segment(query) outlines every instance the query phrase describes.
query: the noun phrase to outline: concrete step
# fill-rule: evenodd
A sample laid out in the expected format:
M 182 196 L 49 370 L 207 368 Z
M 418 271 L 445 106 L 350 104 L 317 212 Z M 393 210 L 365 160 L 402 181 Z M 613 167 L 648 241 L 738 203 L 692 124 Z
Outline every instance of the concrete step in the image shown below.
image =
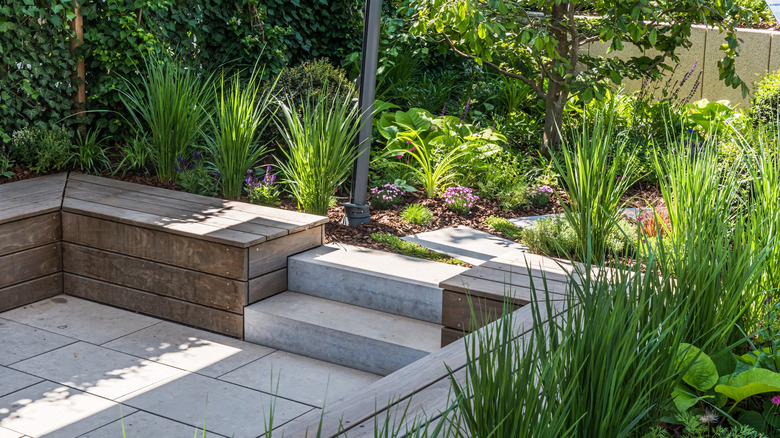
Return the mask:
M 441 326 L 413 319 L 299 293 L 287 291 L 247 307 L 244 312 L 245 330 L 245 339 L 251 342 L 380 375 L 387 375 L 439 349 Z
M 510 240 L 464 226 L 452 227 L 408 236 L 401 238 L 432 250 L 444 253 L 452 257 L 457 258 L 476 266 L 495 258 L 511 252 L 518 253 L 529 250 L 527 247 Z
M 340 302 L 438 324 L 441 320 L 442 292 L 438 285 L 442 281 L 464 272 L 467 268 L 354 246 L 338 244 L 322 246 L 288 258 L 288 290 Z

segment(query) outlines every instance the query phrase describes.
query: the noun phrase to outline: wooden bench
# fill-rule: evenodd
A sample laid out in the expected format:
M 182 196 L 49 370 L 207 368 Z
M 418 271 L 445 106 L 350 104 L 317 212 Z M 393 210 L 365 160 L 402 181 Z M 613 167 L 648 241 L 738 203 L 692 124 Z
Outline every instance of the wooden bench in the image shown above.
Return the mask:
M 0 312 L 54 296 L 62 293 L 61 220 L 60 210 L 67 174 L 59 174 L 0 185 Z
M 62 207 L 64 291 L 68 294 L 129 309 L 236 337 L 243 338 L 243 314 L 245 306 L 286 290 L 288 256 L 322 245 L 324 217 L 195 195 L 74 173 L 69 176 Z
M 506 255 L 491 260 L 458 275 L 440 282 L 439 287 L 443 289 L 442 328 L 441 342 L 443 347 L 463 337 L 464 333 L 472 332 L 499 318 L 506 303 L 512 311 L 531 303 L 532 293 L 536 294 L 540 301 L 544 301 L 544 282 L 554 299 L 564 299 L 570 272 L 574 271 L 572 265 L 568 262 L 518 251 L 514 256 Z

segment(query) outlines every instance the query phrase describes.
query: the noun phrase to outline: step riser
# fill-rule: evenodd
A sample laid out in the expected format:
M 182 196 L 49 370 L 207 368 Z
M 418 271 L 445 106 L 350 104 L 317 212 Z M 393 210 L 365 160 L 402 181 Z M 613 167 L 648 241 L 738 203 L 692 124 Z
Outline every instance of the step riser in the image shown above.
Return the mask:
M 357 335 L 266 313 L 247 306 L 245 313 L 245 337 L 247 341 L 368 372 L 385 376 L 401 368 L 426 356 L 428 352 L 418 350 L 364 337 Z
M 429 286 L 413 282 L 404 281 L 388 276 L 381 276 L 376 273 L 321 263 L 313 262 L 305 258 L 291 257 L 288 262 L 288 289 L 305 294 L 420 320 L 437 324 L 441 324 L 442 290 L 434 285 Z

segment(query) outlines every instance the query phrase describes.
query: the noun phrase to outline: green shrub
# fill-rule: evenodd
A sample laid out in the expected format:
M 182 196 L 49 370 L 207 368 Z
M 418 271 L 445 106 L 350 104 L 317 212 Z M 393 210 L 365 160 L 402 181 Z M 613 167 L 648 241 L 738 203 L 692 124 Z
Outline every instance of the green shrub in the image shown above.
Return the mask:
M 537 221 L 530 227 L 524 228 L 520 231 L 520 238 L 523 243 L 536 253 L 559 257 L 580 259 L 582 252 L 575 229 L 569 224 L 565 216 L 554 216 L 549 218 L 544 218 Z M 599 246 L 603 248 L 607 254 L 625 254 L 631 247 L 636 234 L 636 227 L 621 217 L 617 222 L 617 226 L 613 227 L 605 237 L 604 241 Z
M 114 172 L 115 175 L 121 168 L 123 175 L 128 171 L 146 175 L 149 171 L 149 166 L 152 162 L 154 158 L 154 151 L 145 132 L 141 135 L 137 135 L 118 144 L 118 147 L 121 159 Z
M 280 190 L 276 181 L 276 175 L 270 172 L 271 166 L 267 165 L 263 178 L 253 176 L 251 170 L 248 173 L 246 181 L 246 189 L 249 202 L 254 204 L 275 207 L 280 206 Z
M 11 144 L 11 155 L 19 162 L 26 165 L 34 172 L 43 173 L 64 168 L 69 159 L 72 142 L 70 135 L 63 128 L 53 129 L 46 129 L 35 127 L 14 132 Z
M 423 226 L 429 223 L 433 219 L 433 214 L 430 209 L 424 206 L 417 204 L 411 204 L 405 208 L 400 214 L 401 217 L 408 222 L 415 225 Z
M 186 192 L 206 196 L 216 196 L 217 192 L 216 181 L 209 173 L 200 155 L 197 151 L 193 151 L 192 158 L 186 160 L 179 155 L 177 158 L 178 163 L 175 168 L 178 173 L 177 182 Z
M 318 60 L 306 61 L 294 67 L 287 67 L 282 70 L 277 81 L 277 89 L 281 100 L 285 102 L 291 102 L 296 109 L 304 99 L 308 98 L 318 100 L 325 98 L 332 100 L 343 100 L 343 93 L 353 89 L 353 84 L 347 77 L 345 71 L 332 65 L 325 57 Z
M 414 243 L 405 241 L 394 235 L 378 233 L 372 233 L 371 236 L 375 241 L 389 245 L 394 252 L 409 256 L 423 259 L 436 261 L 448 264 L 463 266 L 469 266 L 466 262 L 426 248 Z
M 13 177 L 14 173 L 12 169 L 15 163 L 6 149 L 6 144 L 0 139 L 0 177 L 7 178 Z
M 285 123 L 280 128 L 286 147 L 281 149 L 285 160 L 277 158 L 278 166 L 298 203 L 307 213 L 322 215 L 326 215 L 329 207 L 333 204 L 336 191 L 346 180 L 352 170 L 352 165 L 357 156 L 355 145 L 360 126 L 360 110 L 352 101 L 352 87 L 337 93 L 334 99 L 318 99 L 311 95 L 307 96 L 302 103 L 300 116 L 289 100 L 280 104 Z
M 104 146 L 105 138 L 100 138 L 98 129 L 92 131 L 88 131 L 84 134 L 77 132 L 77 140 L 69 159 L 72 166 L 84 172 L 91 173 L 99 173 L 104 170 L 107 170 L 110 166 L 110 162 L 106 154 L 106 149 Z
M 505 210 L 512 210 L 524 205 L 528 202 L 526 187 L 525 165 L 518 156 L 506 151 L 502 151 L 493 155 L 488 159 L 489 165 L 485 171 L 473 177 L 475 186 L 482 197 L 488 199 L 498 199 Z
M 517 240 L 521 238 L 522 234 L 522 229 L 518 227 L 511 222 L 507 219 L 501 217 L 493 216 L 489 216 L 486 220 L 487 225 L 494 230 L 502 234 L 506 237 L 513 240 Z
M 754 84 L 750 110 L 751 117 L 755 123 L 774 123 L 778 122 L 780 115 L 778 108 L 780 105 L 780 70 L 765 76 L 758 82 Z

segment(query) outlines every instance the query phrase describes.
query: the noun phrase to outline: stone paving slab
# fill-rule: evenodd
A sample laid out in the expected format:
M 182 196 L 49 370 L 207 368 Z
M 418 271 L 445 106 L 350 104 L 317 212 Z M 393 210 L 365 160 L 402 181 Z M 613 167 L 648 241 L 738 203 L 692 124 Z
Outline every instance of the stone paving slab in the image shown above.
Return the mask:
M 123 403 L 145 411 L 188 424 L 201 425 L 205 422 L 207 431 L 237 438 L 248 437 L 254 438 L 264 433 L 265 421 L 268 417 L 272 404 L 274 408 L 274 426 L 281 425 L 311 410 L 309 406 L 226 382 L 195 374 L 190 374 L 180 378 L 175 378 L 164 382 L 156 388 L 139 394 L 131 394 L 121 399 Z
M 142 411 L 138 411 L 134 413 L 81 436 L 78 438 L 148 438 L 155 437 L 186 438 L 194 436 L 202 437 L 202 426 L 198 427 L 181 423 Z M 222 436 L 211 432 L 206 435 L 210 437 Z
M 49 438 L 65 437 L 70 438 L 78 436 L 121 418 L 134 412 L 135 408 L 121 407 L 115 402 L 49 381 L 45 381 L 0 398 L 0 427 L 34 437 L 45 436 Z
M 2 427 L 0 427 L 0 438 L 20 438 L 25 437 L 25 435 Z
M 4 396 L 40 382 L 44 379 L 5 367 L 0 366 L 0 396 Z
M 185 371 L 83 342 L 78 342 L 13 365 L 14 369 L 38 376 L 43 376 L 64 385 L 112 400 L 170 378 L 185 376 Z
M 27 359 L 78 341 L 75 339 L 71 338 L 33 327 L 8 320 L 0 317 L 0 351 L 0 365 L 9 365 L 19 361 Z M 6 312 L 0 315 L 6 316 Z
M 462 260 L 476 266 L 511 251 L 527 251 L 527 247 L 510 240 L 464 226 L 453 227 L 407 236 L 402 239 Z
M 325 404 L 330 404 L 361 388 L 368 386 L 381 378 L 380 376 L 282 351 L 278 351 L 270 355 L 249 364 L 223 376 L 219 379 L 266 392 L 276 393 L 280 396 L 321 408 Z
M 221 335 L 165 321 L 103 345 L 105 347 L 174 367 L 212 377 L 218 377 L 274 352 L 272 348 L 241 341 Z
M 58 296 L 2 313 L 3 318 L 94 344 L 102 344 L 158 323 L 161 320 L 65 295 Z

